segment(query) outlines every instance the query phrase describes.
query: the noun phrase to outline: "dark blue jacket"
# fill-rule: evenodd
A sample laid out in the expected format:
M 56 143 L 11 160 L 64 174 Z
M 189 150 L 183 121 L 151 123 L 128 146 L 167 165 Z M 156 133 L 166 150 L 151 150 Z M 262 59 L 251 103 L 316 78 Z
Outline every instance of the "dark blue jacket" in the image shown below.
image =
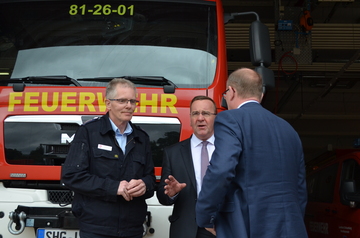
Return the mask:
M 215 227 L 218 238 L 303 238 L 307 237 L 304 221 L 304 217 L 307 198 L 303 152 L 301 141 L 297 133 L 290 124 L 262 107 L 259 103 L 250 102 L 237 109 L 229 110 L 221 112 L 217 115 L 214 123 L 215 149 L 209 166 L 204 177 L 201 191 L 196 204 L 196 217 L 198 225 L 202 227 Z
M 84 124 L 77 131 L 74 139 L 71 144 L 69 152 L 65 162 L 62 168 L 62 181 L 67 187 L 75 192 L 72 208 L 74 215 L 78 218 L 80 229 L 89 232 L 113 236 L 131 236 L 140 234 L 144 231 L 142 225 L 145 219 L 147 208 L 145 199 L 152 197 L 154 193 L 155 184 L 154 167 L 152 159 L 149 138 L 147 134 L 138 127 L 129 122 L 134 131 L 127 137 L 126 154 L 124 155 L 118 144 L 111 126 L 108 115 L 104 116 Z M 132 179 L 142 179 L 146 185 L 147 191 L 143 196 L 134 198 L 130 201 L 126 201 L 122 196 L 118 196 L 117 192 L 120 181 L 125 180 L 129 181 Z

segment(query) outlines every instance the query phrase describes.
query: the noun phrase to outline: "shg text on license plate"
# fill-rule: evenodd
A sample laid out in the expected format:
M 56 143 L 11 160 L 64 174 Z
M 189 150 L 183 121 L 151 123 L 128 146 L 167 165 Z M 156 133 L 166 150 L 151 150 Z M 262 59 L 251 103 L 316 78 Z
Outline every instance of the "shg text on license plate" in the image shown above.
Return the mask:
M 37 229 L 37 238 L 80 238 L 78 230 L 72 230 L 54 229 Z

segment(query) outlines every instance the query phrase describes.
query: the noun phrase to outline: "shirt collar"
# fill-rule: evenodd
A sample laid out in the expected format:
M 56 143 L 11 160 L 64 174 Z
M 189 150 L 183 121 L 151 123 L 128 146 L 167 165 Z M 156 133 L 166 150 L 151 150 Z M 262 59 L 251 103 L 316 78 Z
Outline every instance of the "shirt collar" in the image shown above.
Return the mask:
M 246 101 L 239 105 L 238 108 L 239 108 L 248 103 L 253 102 L 260 104 L 259 103 L 259 102 L 255 100 L 249 100 L 247 101 Z
M 193 134 L 191 138 L 191 142 L 194 147 L 198 146 L 199 145 L 204 141 L 202 140 L 198 138 L 197 138 L 195 134 Z M 207 141 L 212 144 L 214 144 L 214 139 L 215 141 L 214 134 L 209 138 L 208 137 Z
M 127 123 L 126 129 L 125 130 L 123 134 L 124 135 L 128 135 L 132 133 L 133 131 L 132 126 L 131 128 L 130 123 Z M 120 131 L 113 121 L 110 118 L 109 116 L 109 118 L 112 128 L 115 133 L 117 133 L 121 134 Z

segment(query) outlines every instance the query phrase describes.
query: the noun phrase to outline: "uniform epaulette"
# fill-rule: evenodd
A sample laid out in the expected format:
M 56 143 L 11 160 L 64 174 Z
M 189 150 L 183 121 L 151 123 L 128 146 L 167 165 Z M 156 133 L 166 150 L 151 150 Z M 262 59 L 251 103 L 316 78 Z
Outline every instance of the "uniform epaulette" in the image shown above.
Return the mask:
M 98 121 L 101 117 L 95 117 L 93 118 L 88 120 L 83 123 L 83 125 L 85 125 L 92 122 Z
M 144 130 L 138 125 L 136 125 L 132 123 L 132 126 L 136 128 L 137 130 L 141 131 L 148 136 L 149 136 L 147 132 Z

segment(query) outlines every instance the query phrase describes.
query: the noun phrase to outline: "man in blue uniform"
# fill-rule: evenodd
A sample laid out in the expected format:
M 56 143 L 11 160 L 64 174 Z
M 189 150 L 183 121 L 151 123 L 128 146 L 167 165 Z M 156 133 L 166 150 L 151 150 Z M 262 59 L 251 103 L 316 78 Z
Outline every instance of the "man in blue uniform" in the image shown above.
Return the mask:
M 106 105 L 108 112 L 104 116 L 86 123 L 79 128 L 72 143 L 67 157 L 62 169 L 62 181 L 67 187 L 75 192 L 72 208 L 74 215 L 78 218 L 81 238 L 141 238 L 143 231 L 142 225 L 145 220 L 147 209 L 146 199 L 152 197 L 154 193 L 155 184 L 154 167 L 152 159 L 149 138 L 145 132 L 130 122 L 137 103 L 135 85 L 126 79 L 114 78 L 108 85 L 106 89 Z

